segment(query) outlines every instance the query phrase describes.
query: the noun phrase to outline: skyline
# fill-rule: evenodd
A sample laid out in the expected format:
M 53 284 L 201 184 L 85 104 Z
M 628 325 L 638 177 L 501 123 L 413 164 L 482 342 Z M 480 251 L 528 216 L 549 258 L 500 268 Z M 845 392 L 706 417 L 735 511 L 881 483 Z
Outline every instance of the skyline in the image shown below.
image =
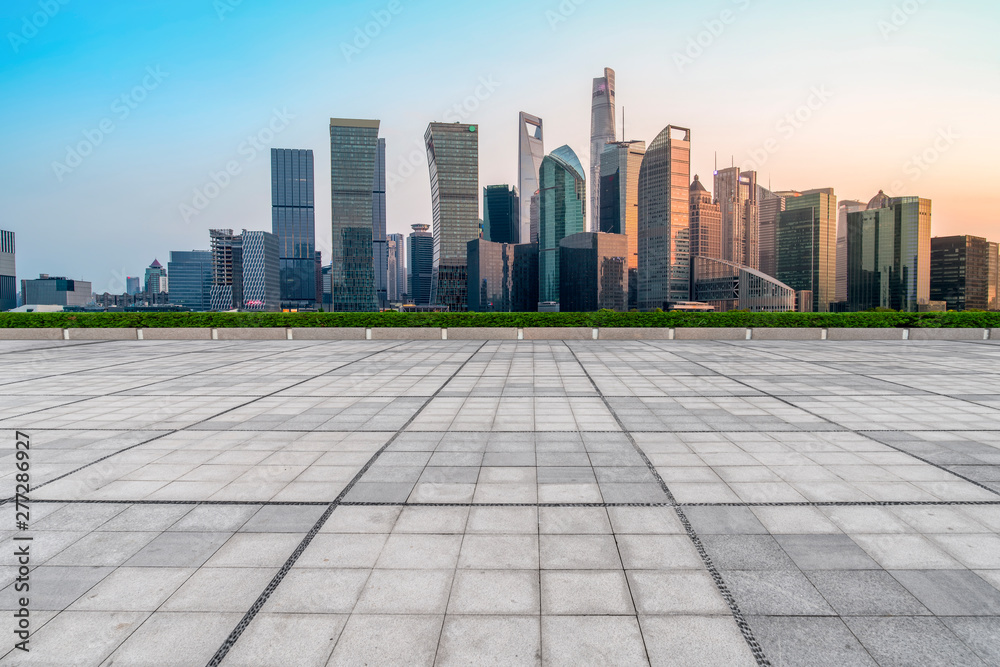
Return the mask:
M 188 1 L 134 8 L 116 2 L 102 7 L 65 5 L 16 51 L 9 40 L 39 3 L 14 1 L 1 11 L 7 43 L 0 80 L 18 95 L 1 113 L 9 145 L 2 173 L 9 216 L 0 225 L 17 233 L 19 279 L 46 273 L 93 281 L 96 291 L 124 291 L 124 276 L 138 274 L 156 258 L 166 264 L 171 250 L 208 249 L 208 228 L 270 230 L 270 148 L 316 150 L 317 246 L 330 262 L 328 121 L 330 117 L 379 118 L 387 144 L 389 233 L 404 233 L 431 220 L 430 188 L 422 138 L 429 122 L 450 120 L 460 104 L 459 120 L 480 126 L 480 186 L 517 183 L 518 112 L 544 119 L 546 149 L 567 144 L 589 163 L 591 85 L 607 66 L 616 71 L 619 139 L 622 106 L 626 111 L 624 139 L 650 141 L 668 124 L 692 128 L 693 173 L 708 183 L 715 164 L 756 168 L 760 184 L 777 190 L 833 187 L 840 199 L 868 200 L 879 190 L 935 200 L 934 235 L 971 234 L 997 240 L 1000 196 L 992 187 L 991 157 L 1000 151 L 1000 139 L 990 123 L 1000 109 L 1000 50 L 989 37 L 1000 25 L 1000 8 L 983 2 L 923 3 L 897 27 L 892 22 L 894 4 L 850 2 L 788 13 L 788 2 L 724 2 L 712 8 L 665 8 L 649 2 L 512 3 L 457 17 L 446 1 L 419 7 L 403 3 L 297 3 L 291 12 L 286 5 Z M 101 127 L 105 118 L 115 129 L 60 182 L 51 163 L 65 161 L 66 145 Z M 205 210 L 185 221 L 179 210 L 233 161 L 241 168 Z M 342 49 L 373 16 L 385 22 L 369 45 L 346 54 Z M 530 58 L 511 52 L 513 39 L 538 41 L 541 55 Z M 700 56 L 679 66 L 674 57 L 698 38 L 707 43 Z M 276 134 L 257 151 L 245 139 L 264 130 Z M 926 151 L 940 156 L 923 170 L 911 158 Z M 810 117 L 797 128 L 785 116 L 801 108 Z M 440 30 L 452 30 L 450 44 L 437 43 Z M 640 21 L 645 32 L 637 37 L 629 26 Z M 483 24 L 496 39 L 482 40 Z

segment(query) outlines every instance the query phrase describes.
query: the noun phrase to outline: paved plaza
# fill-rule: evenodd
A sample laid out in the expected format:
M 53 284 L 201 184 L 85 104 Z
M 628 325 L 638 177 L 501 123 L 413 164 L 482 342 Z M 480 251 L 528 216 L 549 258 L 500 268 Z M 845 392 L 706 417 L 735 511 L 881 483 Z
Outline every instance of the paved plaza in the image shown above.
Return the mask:
M 5 500 L 16 492 L 16 431 L 30 436 L 30 527 L 17 531 L 14 502 L 2 505 L 2 665 L 229 666 L 418 665 L 937 666 L 1000 666 L 1000 342 L 537 341 L 269 341 L 0 342 L 0 470 Z M 18 568 L 11 554 L 31 536 L 30 653 L 14 650 Z

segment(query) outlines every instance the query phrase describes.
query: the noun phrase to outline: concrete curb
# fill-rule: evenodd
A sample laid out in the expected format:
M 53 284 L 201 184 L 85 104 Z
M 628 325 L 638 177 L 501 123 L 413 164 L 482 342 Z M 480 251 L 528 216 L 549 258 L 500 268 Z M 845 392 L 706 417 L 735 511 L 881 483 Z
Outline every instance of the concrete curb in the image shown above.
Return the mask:
M 593 340 L 595 330 L 589 327 L 552 327 L 548 328 L 542 327 L 536 328 L 523 328 L 523 340 Z
M 142 340 L 211 340 L 211 329 L 203 328 L 149 328 L 140 330 Z
M 62 329 L 54 328 L 28 328 L 24 329 L 4 328 L 0 328 L 0 340 L 8 340 L 12 341 L 21 340 L 64 340 L 64 334 Z
M 452 340 L 518 340 L 518 328 L 451 328 L 447 330 L 447 339 Z
M 133 341 L 138 340 L 138 333 L 137 329 L 131 328 L 124 329 L 86 328 L 73 328 L 64 330 L 64 340 L 71 340 L 98 341 L 124 341 L 128 340 Z
M 599 340 L 675 340 L 675 330 L 671 328 L 605 328 L 599 330 Z
M 302 328 L 291 328 L 292 340 L 314 341 L 333 340 L 366 340 L 366 328 L 331 328 L 306 327 Z
M 909 334 L 909 340 L 918 341 L 947 341 L 986 340 L 987 331 L 980 328 L 956 328 L 954 329 L 910 329 Z
M 751 339 L 756 340 L 769 341 L 767 340 L 781 341 L 823 340 L 824 336 L 825 330 L 821 328 L 755 328 L 751 330 Z
M 287 329 L 283 328 L 220 328 L 216 330 L 218 334 L 217 340 L 233 340 L 252 341 L 275 340 L 287 340 Z
M 370 329 L 372 340 L 442 340 L 444 336 L 442 328 L 388 328 L 374 328 Z

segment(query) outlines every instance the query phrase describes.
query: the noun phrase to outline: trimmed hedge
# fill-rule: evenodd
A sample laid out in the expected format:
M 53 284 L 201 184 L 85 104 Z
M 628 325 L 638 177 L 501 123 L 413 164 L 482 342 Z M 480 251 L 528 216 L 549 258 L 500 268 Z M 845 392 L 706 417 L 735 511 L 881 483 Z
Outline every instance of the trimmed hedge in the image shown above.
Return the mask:
M 485 327 L 546 327 L 635 328 L 736 327 L 759 328 L 785 327 L 858 328 L 1000 328 L 1000 312 L 901 313 L 872 312 L 839 314 L 797 313 L 692 313 L 676 312 L 654 313 L 621 313 L 602 311 L 593 313 L 285 313 L 0 313 L 0 328 L 228 328 L 241 327 L 264 328 L 307 327 L 429 327 L 452 328 Z

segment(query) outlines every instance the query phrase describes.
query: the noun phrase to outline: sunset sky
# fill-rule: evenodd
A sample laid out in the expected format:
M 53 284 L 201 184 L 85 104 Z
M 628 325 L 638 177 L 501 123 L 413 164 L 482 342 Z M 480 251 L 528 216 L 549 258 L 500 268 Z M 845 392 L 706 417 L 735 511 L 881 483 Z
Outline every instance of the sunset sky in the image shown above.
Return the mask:
M 774 190 L 834 187 L 839 198 L 869 200 L 878 190 L 933 199 L 933 235 L 968 233 L 1000 240 L 1000 4 L 993 0 L 842 0 L 836 3 L 781 0 L 720 0 L 708 3 L 625 0 L 518 0 L 472 3 L 437 0 L 354 1 L 182 0 L 134 2 L 69 0 L 7 0 L 0 9 L 3 155 L 0 170 L 4 207 L 0 227 L 17 233 L 19 279 L 47 273 L 94 281 L 95 291 L 124 291 L 124 275 L 139 275 L 156 257 L 166 265 L 171 250 L 208 249 L 208 228 L 271 229 L 269 148 L 311 148 L 316 152 L 317 242 L 329 262 L 329 117 L 381 119 L 389 166 L 388 227 L 394 233 L 431 220 L 430 191 L 422 138 L 428 122 L 458 120 L 480 124 L 480 185 L 517 182 L 517 112 L 525 111 L 544 118 L 547 152 L 567 143 L 588 164 L 591 80 L 607 66 L 617 70 L 618 117 L 626 109 L 626 138 L 651 141 L 667 123 L 692 128 L 694 171 L 710 186 L 714 162 L 751 166 Z M 213 199 L 198 202 L 199 193 L 232 161 L 240 167 Z

